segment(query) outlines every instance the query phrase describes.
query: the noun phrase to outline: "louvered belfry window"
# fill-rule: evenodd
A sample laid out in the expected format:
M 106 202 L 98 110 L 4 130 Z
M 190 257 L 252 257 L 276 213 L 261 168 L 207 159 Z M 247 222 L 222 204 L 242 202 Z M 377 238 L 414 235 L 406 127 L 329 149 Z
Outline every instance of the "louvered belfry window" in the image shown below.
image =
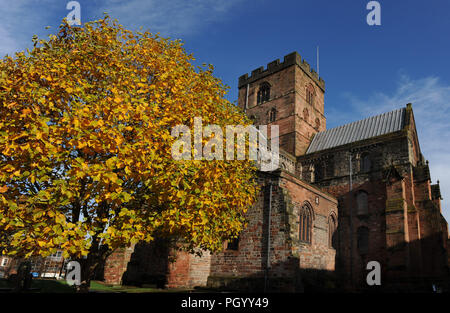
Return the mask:
M 260 104 L 266 101 L 269 101 L 270 99 L 270 85 L 267 83 L 263 83 L 260 87 L 258 92 L 257 95 L 257 103 Z
M 306 88 L 306 99 L 307 103 L 311 104 L 312 106 L 314 103 L 315 91 L 313 86 L 310 83 Z

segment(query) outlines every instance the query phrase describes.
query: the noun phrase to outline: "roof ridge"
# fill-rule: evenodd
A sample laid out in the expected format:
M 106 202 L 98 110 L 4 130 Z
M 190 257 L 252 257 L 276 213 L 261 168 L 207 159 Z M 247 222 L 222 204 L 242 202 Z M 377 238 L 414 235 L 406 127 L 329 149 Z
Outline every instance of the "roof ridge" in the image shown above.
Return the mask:
M 390 111 L 381 113 L 376 115 L 374 115 L 358 120 L 345 124 L 328 129 L 324 131 L 319 132 L 319 133 L 323 133 L 342 127 L 348 126 L 348 125 L 360 122 L 374 118 L 390 113 L 392 113 L 398 111 L 405 110 L 405 108 L 399 108 Z
M 382 135 L 398 131 L 402 129 L 404 125 L 404 113 L 407 108 L 399 108 L 390 111 L 375 115 L 359 120 L 342 125 L 317 133 L 314 137 L 306 153 L 310 153 L 328 149 L 346 144 L 363 140 Z

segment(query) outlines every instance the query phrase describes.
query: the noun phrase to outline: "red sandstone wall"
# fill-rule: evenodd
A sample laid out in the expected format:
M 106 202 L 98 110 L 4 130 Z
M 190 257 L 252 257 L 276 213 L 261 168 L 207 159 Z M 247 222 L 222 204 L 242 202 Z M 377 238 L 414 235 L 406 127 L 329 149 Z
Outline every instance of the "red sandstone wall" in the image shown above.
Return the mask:
M 112 254 L 106 261 L 104 272 L 104 278 L 106 283 L 113 284 L 120 284 L 125 281 L 132 284 L 149 283 L 147 279 L 155 279 L 153 277 L 166 276 L 166 285 L 170 288 L 189 288 L 197 286 L 205 286 L 210 272 L 210 252 L 203 252 L 202 257 L 186 252 L 164 247 L 162 242 L 157 243 L 153 242 L 149 244 L 142 243 L 126 249 L 121 249 Z
M 105 263 L 104 270 L 104 279 L 106 283 L 111 284 L 121 284 L 123 275 L 127 268 L 128 263 L 134 250 L 134 244 L 133 246 L 126 248 L 119 249 L 110 255 L 107 259 Z
M 172 250 L 171 255 L 176 261 L 169 263 L 169 268 L 167 278 L 167 287 L 172 288 L 188 288 L 198 286 L 206 286 L 207 280 L 210 273 L 210 252 L 203 252 L 202 257 L 182 251 L 178 251 Z
M 267 185 L 270 181 L 274 184 L 272 195 L 272 208 L 270 218 L 270 275 L 277 277 L 293 277 L 298 269 L 309 269 L 334 270 L 335 264 L 335 250 L 328 243 L 328 218 L 332 211 L 337 214 L 337 201 L 332 197 L 283 172 L 281 179 L 273 178 L 272 180 L 261 178 L 261 183 Z M 239 250 L 235 251 L 226 250 L 220 253 L 211 256 L 211 276 L 260 277 L 265 273 L 267 256 L 268 188 L 263 188 L 256 204 L 247 212 L 248 226 L 240 235 Z M 305 201 L 309 201 L 313 208 L 315 217 L 313 227 L 312 243 L 300 243 L 298 233 L 298 211 Z
M 337 208 L 337 202 L 331 195 L 329 196 L 322 192 L 318 192 L 292 176 L 286 174 L 286 179 L 282 179 L 281 186 L 286 193 L 285 196 L 289 198 L 292 206 L 289 220 L 291 227 L 291 231 L 290 236 L 293 241 L 291 249 L 294 256 L 298 257 L 300 261 L 299 268 L 306 269 L 316 269 L 334 271 L 335 267 L 335 257 L 336 251 L 329 244 L 329 218 L 331 214 L 338 215 Z M 301 207 L 305 201 L 309 202 L 313 206 L 314 212 L 313 231 L 311 243 L 306 243 L 299 241 L 299 228 L 298 230 L 299 212 Z
M 325 188 L 329 193 L 341 198 L 339 205 L 339 243 L 338 260 L 340 261 L 338 269 L 348 281 L 352 280 L 357 284 L 364 282 L 367 274 L 366 266 L 369 261 L 379 261 L 382 265 L 382 272 L 384 276 L 385 265 L 384 265 L 387 257 L 386 250 L 386 222 L 384 216 L 384 211 L 386 203 L 386 193 L 384 184 L 381 182 L 355 182 L 353 185 L 353 193 L 349 193 L 349 185 L 345 183 L 331 186 Z M 368 207 L 370 214 L 369 216 L 358 216 L 356 213 L 356 193 L 360 190 L 365 190 L 368 194 Z M 361 255 L 358 250 L 357 243 L 357 231 L 359 227 L 367 227 L 369 230 L 369 249 L 367 254 Z M 350 209 L 352 209 L 352 215 L 350 214 Z M 352 225 L 350 218 L 352 216 Z M 353 239 L 353 244 L 350 243 Z

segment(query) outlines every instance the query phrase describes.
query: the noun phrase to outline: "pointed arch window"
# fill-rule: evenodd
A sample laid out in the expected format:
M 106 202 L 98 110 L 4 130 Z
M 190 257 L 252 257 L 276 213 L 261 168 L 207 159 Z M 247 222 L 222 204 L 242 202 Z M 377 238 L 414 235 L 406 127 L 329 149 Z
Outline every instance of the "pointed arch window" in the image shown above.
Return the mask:
M 272 123 L 276 121 L 276 109 L 274 108 L 270 110 L 269 115 L 269 123 Z
M 300 210 L 299 219 L 299 239 L 304 242 L 311 243 L 312 235 L 313 210 L 312 209 L 311 205 L 309 203 L 305 203 Z
M 318 129 L 320 128 L 321 123 L 319 118 L 316 118 L 315 121 L 315 128 Z
M 337 227 L 337 221 L 335 215 L 331 214 L 329 218 L 329 247 L 332 248 L 336 249 L 337 247 L 337 231 L 336 233 Z
M 363 153 L 361 157 L 360 170 L 361 172 L 366 173 L 370 171 L 371 169 L 371 161 L 370 157 L 368 153 Z
M 368 196 L 367 192 L 363 191 L 359 191 L 356 196 L 357 211 L 357 215 L 368 215 Z
M 304 120 L 308 122 L 309 118 L 309 113 L 307 108 L 304 108 L 303 111 L 303 116 Z
M 312 105 L 314 104 L 315 94 L 315 90 L 312 84 L 308 84 L 306 88 L 306 99 L 307 103 L 311 104 Z
M 262 83 L 257 94 L 257 104 L 260 104 L 266 101 L 269 101 L 270 97 L 270 85 L 267 83 Z

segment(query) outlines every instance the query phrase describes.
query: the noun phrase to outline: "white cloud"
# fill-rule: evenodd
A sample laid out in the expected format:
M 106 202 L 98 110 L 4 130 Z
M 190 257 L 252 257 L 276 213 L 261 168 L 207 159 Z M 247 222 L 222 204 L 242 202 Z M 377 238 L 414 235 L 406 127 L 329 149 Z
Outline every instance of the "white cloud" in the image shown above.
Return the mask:
M 164 36 L 180 36 L 191 35 L 213 23 L 221 20 L 227 17 L 231 9 L 238 3 L 245 0 L 229 0 L 225 1 L 209 0 L 146 0 L 148 1 L 136 0 L 125 1 L 119 0 L 111 0 L 109 1 L 102 1 L 103 4 L 99 7 L 98 12 L 107 12 L 110 16 L 118 19 L 120 23 L 128 27 L 138 28 L 142 26 L 144 30 L 148 29 L 154 33 L 159 32 Z
M 159 32 L 164 36 L 179 37 L 195 34 L 216 22 L 221 21 L 231 16 L 231 9 L 245 0 L 230 0 L 224 1 L 208 0 L 84 0 L 79 0 L 81 7 L 81 18 L 83 22 L 101 17 L 105 11 L 113 18 L 117 18 L 125 27 L 137 30 L 141 25 L 144 30 L 149 30 L 154 33 Z M 0 0 L 0 39 L 0 58 L 7 54 L 11 55 L 17 51 L 32 47 L 31 38 L 35 34 L 44 39 L 46 33 L 53 32 L 56 30 L 45 31 L 45 26 L 49 25 L 58 26 L 63 18 L 70 12 L 65 8 L 69 0 Z
M 12 54 L 13 50 L 14 51 L 20 50 L 19 49 L 18 43 L 16 37 L 15 39 L 12 33 L 11 33 L 6 29 L 5 29 L 4 25 L 0 25 L 0 38 L 2 39 L 0 45 L 0 55 L 2 56 L 8 54 Z
M 349 101 L 352 110 L 361 117 L 365 117 L 378 114 L 405 106 L 408 103 L 412 103 L 421 149 L 423 154 L 430 162 L 430 170 L 433 183 L 440 179 L 441 192 L 444 199 L 442 203 L 444 216 L 450 223 L 450 208 L 446 208 L 446 204 L 450 202 L 446 201 L 450 195 L 450 106 L 450 85 L 443 84 L 438 77 L 429 77 L 418 79 L 413 79 L 401 73 L 396 90 L 391 94 L 383 92 L 376 92 L 364 99 L 356 97 L 349 93 L 344 95 Z
M 59 9 L 65 9 L 65 4 L 57 1 L 45 0 L 18 0 L 14 1 L 6 0 L 0 0 L 0 39 L 0 58 L 7 54 L 12 55 L 17 51 L 21 51 L 31 47 L 31 39 L 34 34 L 40 34 L 44 32 L 45 28 L 49 23 L 50 18 L 53 13 Z M 60 21 L 64 16 L 59 19 Z

